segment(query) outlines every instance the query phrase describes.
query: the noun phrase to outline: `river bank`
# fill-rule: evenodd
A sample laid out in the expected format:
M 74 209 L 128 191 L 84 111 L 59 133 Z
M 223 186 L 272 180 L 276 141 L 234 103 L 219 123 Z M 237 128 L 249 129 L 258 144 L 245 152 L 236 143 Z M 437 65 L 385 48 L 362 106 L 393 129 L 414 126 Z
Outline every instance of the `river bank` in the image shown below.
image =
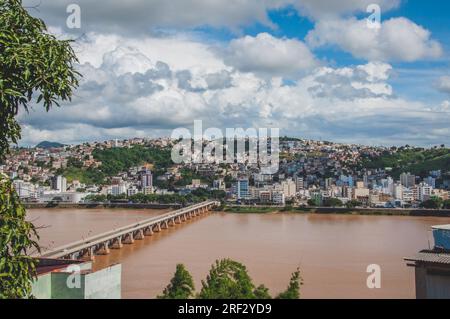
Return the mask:
M 178 209 L 183 206 L 180 204 L 169 204 L 147 203 L 85 203 L 54 203 L 22 203 L 26 209 L 50 209 L 54 208 L 63 209 L 102 209 L 100 208 L 109 209 Z
M 450 217 L 450 210 L 439 210 L 417 209 L 401 209 L 379 208 L 354 208 L 332 207 L 290 207 L 262 206 L 225 206 L 218 209 L 227 213 L 244 214 L 256 214 L 279 213 L 284 213 L 329 214 L 361 215 L 392 216 L 418 216 L 425 217 L 423 216 L 438 217 Z
M 334 207 L 294 207 L 288 206 L 284 207 L 278 206 L 234 206 L 224 205 L 215 210 L 235 214 L 258 214 L 281 213 L 316 214 L 334 214 L 357 215 L 392 216 L 409 216 L 450 217 L 450 210 L 446 209 L 439 210 L 421 209 L 402 209 L 380 208 L 356 208 Z M 26 209 L 50 209 L 54 208 L 63 209 L 151 209 L 178 209 L 182 207 L 182 204 L 134 203 L 45 203 L 23 203 Z

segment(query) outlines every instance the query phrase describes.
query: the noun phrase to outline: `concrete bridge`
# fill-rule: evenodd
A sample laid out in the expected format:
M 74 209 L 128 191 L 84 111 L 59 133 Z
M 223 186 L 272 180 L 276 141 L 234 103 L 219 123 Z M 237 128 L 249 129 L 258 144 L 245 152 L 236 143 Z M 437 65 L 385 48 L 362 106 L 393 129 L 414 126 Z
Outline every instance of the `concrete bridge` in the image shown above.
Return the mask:
M 45 258 L 80 259 L 91 259 L 96 255 L 104 255 L 109 254 L 110 249 L 119 249 L 128 244 L 133 244 L 135 240 L 142 240 L 146 236 L 152 236 L 155 232 L 159 232 L 170 227 L 206 213 L 211 209 L 220 205 L 220 202 L 214 201 L 207 201 L 180 209 L 130 225 L 126 226 L 69 244 L 65 245 L 43 253 L 40 257 Z

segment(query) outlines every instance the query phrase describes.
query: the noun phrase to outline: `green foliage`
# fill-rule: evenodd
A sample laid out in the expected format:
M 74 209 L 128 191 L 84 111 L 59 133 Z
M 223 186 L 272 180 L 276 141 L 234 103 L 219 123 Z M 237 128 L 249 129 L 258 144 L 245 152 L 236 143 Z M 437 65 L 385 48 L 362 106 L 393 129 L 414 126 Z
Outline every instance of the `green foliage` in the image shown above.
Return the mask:
M 21 204 L 12 184 L 6 176 L 2 174 L 0 176 L 0 298 L 27 298 L 31 297 L 31 288 L 32 280 L 35 274 L 35 261 L 27 255 L 30 249 L 35 249 L 39 252 L 39 247 L 37 243 L 33 238 L 38 238 L 35 228 L 32 223 L 25 221 L 26 211 Z
M 54 105 L 59 106 L 58 100 L 66 101 L 71 99 L 73 89 L 78 86 L 79 73 L 75 71 L 74 64 L 77 60 L 69 41 L 58 40 L 55 36 L 49 34 L 43 21 L 30 16 L 27 11 L 23 8 L 21 0 L 0 0 L 0 132 L 0 156 L 4 157 L 8 151 L 10 143 L 16 144 L 20 138 L 21 129 L 15 118 L 20 107 L 29 110 L 29 104 L 35 95 L 37 104 L 42 103 L 47 111 Z
M 100 169 L 102 172 L 108 176 L 112 176 L 127 170 L 132 167 L 147 163 L 153 163 L 157 170 L 162 170 L 168 167 L 172 164 L 171 157 L 171 151 L 169 148 L 165 149 L 140 146 L 136 146 L 129 148 L 114 148 L 101 150 L 99 149 L 93 151 L 94 158 L 102 162 Z
M 442 207 L 445 209 L 450 209 L 450 200 L 445 200 L 444 202 L 443 200 Z
M 159 299 L 188 299 L 194 296 L 195 290 L 194 283 L 192 277 L 183 264 L 178 264 L 176 267 L 176 271 L 173 278 L 171 280 L 170 284 L 164 289 L 163 294 L 157 297 Z
M 72 182 L 74 180 L 78 180 L 82 183 L 89 185 L 100 185 L 105 183 L 105 179 L 106 177 L 104 173 L 97 169 L 91 167 L 87 168 L 80 168 L 73 166 L 68 166 L 64 169 L 60 169 L 57 173 L 66 177 L 68 182 Z
M 361 164 L 361 167 L 369 168 L 373 169 L 390 167 L 393 169 L 392 173 L 397 179 L 402 172 L 410 172 L 413 174 L 423 177 L 428 176 L 430 170 L 437 170 L 450 171 L 450 149 L 446 148 L 442 148 L 424 149 L 420 148 L 410 149 L 402 148 L 395 152 L 386 152 L 377 157 L 373 157 L 364 159 Z
M 308 205 L 313 207 L 316 206 L 317 206 L 316 203 L 317 202 L 313 199 L 309 199 L 307 202 Z
M 202 281 L 202 288 L 198 298 L 202 299 L 254 299 L 255 295 L 254 291 L 255 287 L 244 265 L 230 259 L 224 259 L 222 260 L 218 260 L 212 267 L 205 281 Z
M 276 299 L 299 299 L 300 297 L 300 287 L 303 283 L 302 279 L 300 275 L 300 271 L 298 268 L 297 271 L 292 274 L 288 288 L 277 296 Z
M 352 201 L 348 201 L 346 204 L 346 207 L 349 208 L 353 208 L 358 207 L 362 205 L 362 202 L 355 200 L 350 200 Z
M 255 288 L 255 286 L 244 265 L 230 259 L 222 259 L 215 262 L 212 266 L 206 280 L 202 281 L 202 288 L 199 294 L 195 296 L 199 299 L 272 299 L 268 289 L 263 284 Z M 194 297 L 194 284 L 191 276 L 182 264 L 178 264 L 176 270 L 175 274 L 170 283 L 164 290 L 162 295 L 158 296 L 159 299 L 186 299 Z M 298 268 L 292 275 L 288 288 L 277 297 L 281 299 L 298 299 L 300 295 L 300 286 L 302 282 Z
M 254 291 L 255 300 L 256 299 L 272 299 L 271 295 L 269 293 L 269 289 L 263 285 L 259 285 Z
M 343 206 L 343 202 L 337 198 L 326 198 L 328 199 L 324 200 L 323 206 L 326 207 L 341 207 Z
M 85 197 L 85 201 L 90 202 L 96 202 L 94 203 L 105 202 L 107 200 L 107 196 L 106 195 L 98 194 L 92 194 Z
M 437 197 L 433 197 L 421 203 L 420 207 L 428 209 L 439 209 L 441 208 L 443 204 L 443 200 L 441 198 Z

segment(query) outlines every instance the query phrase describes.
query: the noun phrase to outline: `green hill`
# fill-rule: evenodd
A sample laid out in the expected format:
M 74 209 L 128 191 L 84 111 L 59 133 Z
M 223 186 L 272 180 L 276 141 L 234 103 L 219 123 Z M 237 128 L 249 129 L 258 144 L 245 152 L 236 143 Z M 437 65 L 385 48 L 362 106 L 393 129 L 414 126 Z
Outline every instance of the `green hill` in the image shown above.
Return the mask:
M 392 168 L 392 176 L 397 177 L 403 172 L 410 172 L 413 174 L 424 177 L 429 176 L 429 171 L 436 170 L 440 170 L 444 173 L 450 171 L 450 149 L 446 148 L 425 149 L 421 148 L 414 148 L 410 149 L 400 149 L 394 152 L 386 152 L 380 156 L 365 158 L 361 163 L 361 167 L 372 169 L 381 168 L 383 169 L 388 167 Z
M 56 142 L 42 141 L 44 142 L 40 142 L 37 146 L 36 144 L 36 148 L 42 148 L 46 149 L 51 148 L 58 148 L 63 147 L 66 145 Z

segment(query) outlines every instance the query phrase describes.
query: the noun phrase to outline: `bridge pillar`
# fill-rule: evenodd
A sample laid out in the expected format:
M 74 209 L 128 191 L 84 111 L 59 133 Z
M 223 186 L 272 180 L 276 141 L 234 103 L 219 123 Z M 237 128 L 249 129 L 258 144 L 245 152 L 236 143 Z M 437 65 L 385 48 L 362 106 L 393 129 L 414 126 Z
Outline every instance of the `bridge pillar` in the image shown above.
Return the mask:
M 110 252 L 110 250 L 108 246 L 108 243 L 103 243 L 99 249 L 95 252 L 98 255 L 108 255 Z
M 154 232 L 153 231 L 153 226 L 150 226 L 144 230 L 144 235 L 147 236 L 152 236 Z
M 80 258 L 81 259 L 89 261 L 94 261 L 95 259 L 95 255 L 93 249 L 93 247 L 90 247 L 80 252 L 79 256 Z
M 181 216 L 177 216 L 176 221 L 174 221 L 178 224 L 181 224 L 182 220 L 181 221 Z
M 112 244 L 110 248 L 113 249 L 121 249 L 123 246 L 122 242 L 122 238 L 121 237 L 117 237 L 119 238 L 114 239 Z
M 127 233 L 122 241 L 123 244 L 133 244 L 134 242 L 134 238 L 132 233 L 129 233 L 128 235 Z
M 168 225 L 171 226 L 175 226 L 176 222 L 175 223 L 175 218 L 171 218 L 169 221 Z
M 142 230 L 138 230 L 134 235 L 134 239 L 137 240 L 143 240 L 145 238 L 144 234 Z
M 160 232 L 161 230 L 161 223 L 158 223 L 156 226 L 155 232 Z

